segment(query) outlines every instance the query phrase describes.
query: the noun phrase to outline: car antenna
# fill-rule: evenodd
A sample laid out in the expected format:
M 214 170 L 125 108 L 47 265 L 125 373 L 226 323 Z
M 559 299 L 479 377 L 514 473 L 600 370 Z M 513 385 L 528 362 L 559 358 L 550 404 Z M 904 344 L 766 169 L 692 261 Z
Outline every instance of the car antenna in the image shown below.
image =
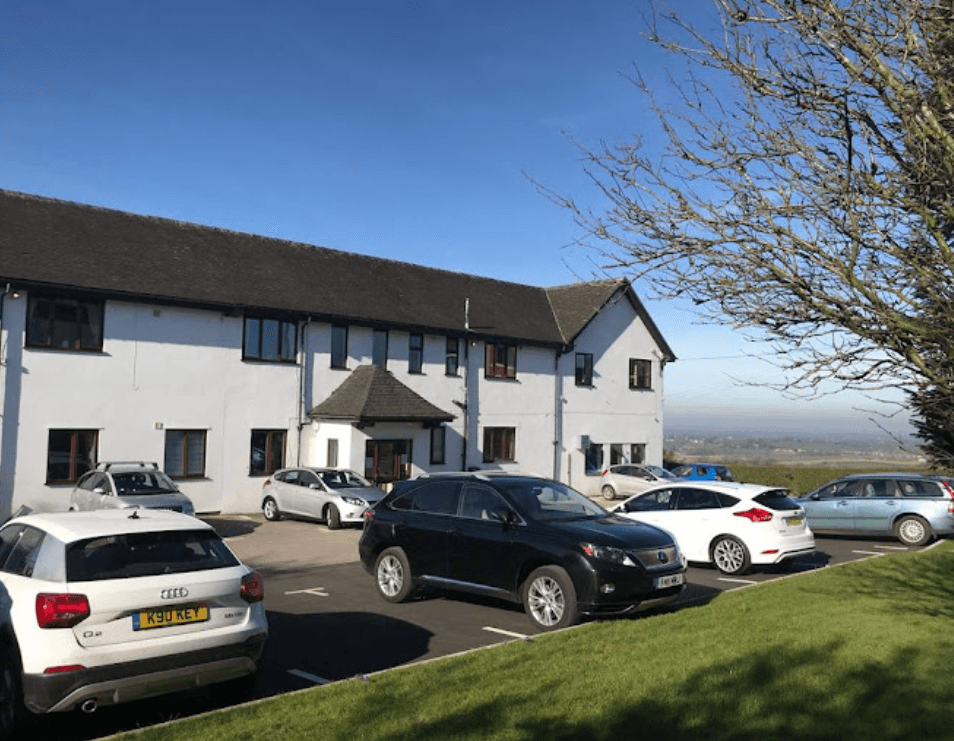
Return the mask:
M 138 508 L 134 508 L 132 512 L 129 517 L 129 519 L 139 519 L 138 510 Z

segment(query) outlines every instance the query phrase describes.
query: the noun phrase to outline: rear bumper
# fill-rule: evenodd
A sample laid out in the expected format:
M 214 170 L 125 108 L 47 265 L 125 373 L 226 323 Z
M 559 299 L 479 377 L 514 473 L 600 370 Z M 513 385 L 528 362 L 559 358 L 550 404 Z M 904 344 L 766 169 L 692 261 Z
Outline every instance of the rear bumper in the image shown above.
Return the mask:
M 263 631 L 238 644 L 58 674 L 24 674 L 23 679 L 23 693 L 25 706 L 34 713 L 58 712 L 71 710 L 88 700 L 95 700 L 98 705 L 111 705 L 179 691 L 242 677 L 257 671 L 267 634 Z

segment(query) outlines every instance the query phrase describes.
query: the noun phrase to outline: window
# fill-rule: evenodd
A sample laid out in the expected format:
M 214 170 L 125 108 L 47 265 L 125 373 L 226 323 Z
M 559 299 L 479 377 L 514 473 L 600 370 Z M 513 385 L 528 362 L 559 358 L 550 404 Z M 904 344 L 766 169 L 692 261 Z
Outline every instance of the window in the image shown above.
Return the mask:
M 246 317 L 244 328 L 245 334 L 243 346 L 243 359 L 277 362 L 294 363 L 296 359 L 297 341 L 297 324 L 293 322 L 259 318 Z
M 446 337 L 446 343 L 445 366 L 445 375 L 457 376 L 459 371 L 459 339 L 455 337 Z
M 506 378 L 512 379 L 516 377 L 516 361 L 517 349 L 515 345 L 511 345 L 496 343 L 487 343 L 485 347 L 485 377 Z
M 28 306 L 28 318 L 26 338 L 26 346 L 31 347 L 71 350 L 102 350 L 103 342 L 103 330 L 104 302 L 30 295 Z
M 630 462 L 636 464 L 642 464 L 646 462 L 646 443 L 638 443 L 636 444 L 631 444 L 630 449 Z
M 493 489 L 484 485 L 467 483 L 463 488 L 460 506 L 460 516 L 475 519 L 490 520 L 493 512 L 505 512 L 511 509 L 505 500 Z
M 418 333 L 412 333 L 409 337 L 409 369 L 409 373 L 413 373 L 418 374 L 422 373 L 423 363 L 423 346 L 424 342 L 423 335 Z
M 98 430 L 49 429 L 48 443 L 47 484 L 58 484 L 75 483 L 79 477 L 96 466 L 98 446 Z
M 387 330 L 373 330 L 372 360 L 372 364 L 383 368 L 387 368 L 388 348 L 388 334 Z
M 626 462 L 623 457 L 623 444 L 610 444 L 610 465 L 617 465 Z
M 484 429 L 483 462 L 515 462 L 515 428 L 509 427 L 489 427 Z
M 592 386 L 593 382 L 593 355 L 589 353 L 576 353 L 575 381 L 577 386 Z
M 338 455 L 339 443 L 338 439 L 327 439 L 327 446 L 326 465 L 330 467 L 338 467 Z
M 348 352 L 348 328 L 345 326 L 336 326 L 331 327 L 331 368 L 343 369 L 347 368 Z
M 205 476 L 205 453 L 207 432 L 203 430 L 166 430 L 164 468 L 166 473 L 173 478 L 200 478 Z
M 651 361 L 647 360 L 634 359 L 630 359 L 629 380 L 629 387 L 632 389 L 652 389 L 651 374 Z
M 586 475 L 601 475 L 603 467 L 603 448 L 602 444 L 590 443 L 584 450 L 584 471 Z
M 251 431 L 251 444 L 249 476 L 268 475 L 279 469 L 284 467 L 284 459 L 286 436 L 286 430 L 264 430 L 260 429 Z
M 445 463 L 445 451 L 446 429 L 443 425 L 439 425 L 430 429 L 430 464 L 441 464 Z

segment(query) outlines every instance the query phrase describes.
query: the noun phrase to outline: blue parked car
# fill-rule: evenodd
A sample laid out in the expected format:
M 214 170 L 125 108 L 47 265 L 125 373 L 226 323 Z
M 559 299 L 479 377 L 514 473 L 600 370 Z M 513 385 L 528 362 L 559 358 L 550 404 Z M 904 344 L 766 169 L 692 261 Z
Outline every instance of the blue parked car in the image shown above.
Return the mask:
M 902 473 L 849 474 L 795 499 L 804 508 L 809 525 L 814 532 L 845 533 L 872 535 L 892 535 L 906 545 L 917 546 L 928 544 L 937 536 L 954 534 L 954 479 L 943 476 Z
M 735 480 L 729 468 L 723 465 L 704 463 L 690 463 L 680 465 L 670 471 L 676 477 L 695 480 L 718 481 L 726 481 L 731 482 Z

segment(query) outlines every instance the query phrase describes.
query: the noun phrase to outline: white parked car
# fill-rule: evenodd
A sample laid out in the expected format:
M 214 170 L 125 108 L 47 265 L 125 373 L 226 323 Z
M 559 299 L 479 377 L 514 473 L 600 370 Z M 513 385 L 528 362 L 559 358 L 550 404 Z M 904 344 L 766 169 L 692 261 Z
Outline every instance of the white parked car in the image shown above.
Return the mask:
M 363 523 L 364 513 L 386 493 L 373 485 L 354 471 L 334 468 L 297 467 L 278 470 L 263 483 L 262 508 L 267 520 L 277 520 L 284 516 L 299 517 L 324 521 L 330 529 L 336 529 L 345 523 Z
M 79 478 L 71 493 L 69 509 L 73 511 L 84 511 L 106 509 L 118 509 L 138 507 L 169 510 L 194 515 L 195 509 L 192 502 L 155 463 L 129 461 L 125 462 L 102 462 Z
M 211 526 L 185 514 L 146 509 L 31 514 L 13 518 L 0 527 L 0 626 L 3 670 L 0 679 L 0 738 L 24 711 L 43 713 L 95 708 L 233 679 L 248 681 L 257 671 L 268 631 L 263 601 L 262 577 L 240 562 Z
M 629 518 L 662 527 L 674 535 L 683 554 L 690 561 L 712 563 L 723 573 L 734 575 L 744 574 L 753 564 L 765 565 L 778 563 L 815 550 L 814 536 L 807 524 L 804 509 L 782 488 L 730 482 L 694 482 L 682 481 L 677 484 L 663 485 L 634 496 L 610 509 Z
M 671 484 L 676 477 L 667 470 L 657 466 L 642 464 L 617 464 L 609 467 L 602 472 L 600 482 L 600 490 L 603 497 L 609 501 L 644 491 L 658 484 L 667 483 Z

